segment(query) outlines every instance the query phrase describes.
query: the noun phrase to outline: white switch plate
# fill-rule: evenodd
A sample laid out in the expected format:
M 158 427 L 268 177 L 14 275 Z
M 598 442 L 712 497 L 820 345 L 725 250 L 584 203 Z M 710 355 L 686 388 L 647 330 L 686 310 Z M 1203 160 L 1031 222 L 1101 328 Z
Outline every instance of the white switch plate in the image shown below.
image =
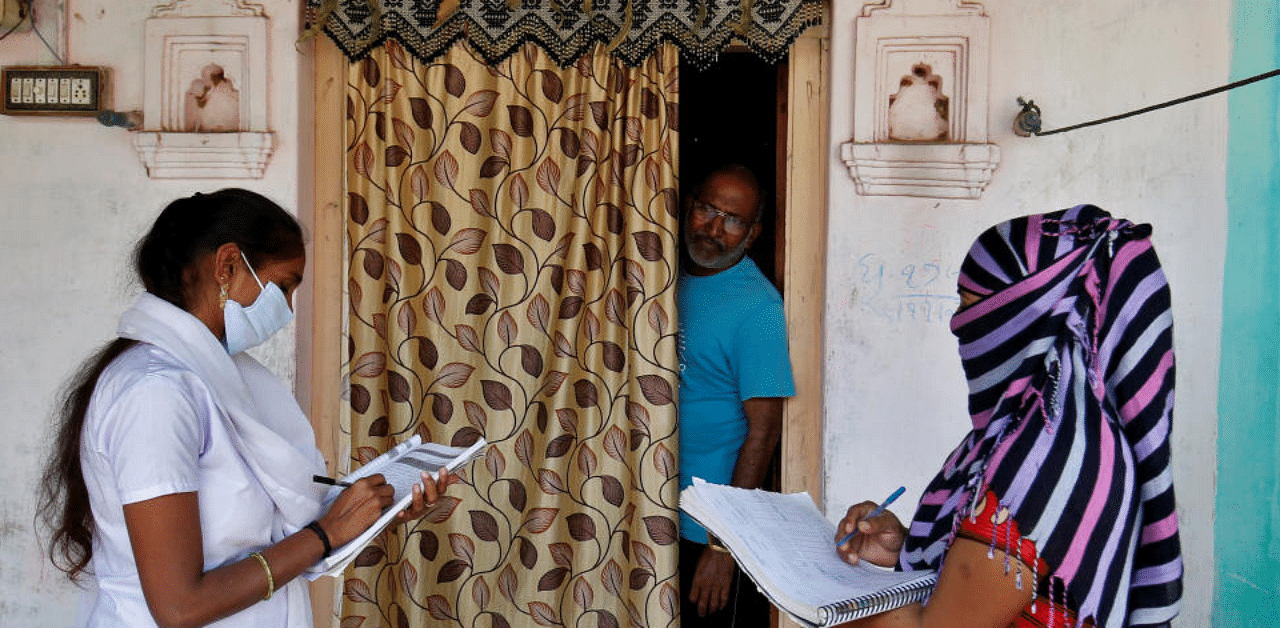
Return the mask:
M 11 115 L 94 115 L 106 108 L 103 103 L 107 79 L 107 68 L 96 66 L 74 66 L 11 66 L 0 68 L 0 88 L 3 92 L 0 102 L 0 113 Z

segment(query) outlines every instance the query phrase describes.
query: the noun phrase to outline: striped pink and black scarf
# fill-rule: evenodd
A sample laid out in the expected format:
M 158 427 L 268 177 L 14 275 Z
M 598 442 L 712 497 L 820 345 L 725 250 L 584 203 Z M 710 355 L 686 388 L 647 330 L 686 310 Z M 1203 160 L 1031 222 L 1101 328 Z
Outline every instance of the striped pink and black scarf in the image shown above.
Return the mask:
M 1075 611 L 1078 622 L 1091 618 L 1098 627 L 1167 626 L 1180 607 L 1182 566 L 1170 462 L 1170 432 L 1174 393 L 1174 362 L 1169 288 L 1150 240 L 1150 225 L 1136 225 L 1088 204 L 1066 210 L 1015 219 L 988 229 L 975 242 L 961 268 L 959 287 L 985 297 L 951 319 L 969 386 L 969 409 L 973 427 L 923 494 L 901 558 L 901 569 L 939 569 L 946 551 L 979 497 L 989 491 L 1008 509 L 1023 537 L 1035 544 L 1037 569 L 1048 572 L 1037 593 Z

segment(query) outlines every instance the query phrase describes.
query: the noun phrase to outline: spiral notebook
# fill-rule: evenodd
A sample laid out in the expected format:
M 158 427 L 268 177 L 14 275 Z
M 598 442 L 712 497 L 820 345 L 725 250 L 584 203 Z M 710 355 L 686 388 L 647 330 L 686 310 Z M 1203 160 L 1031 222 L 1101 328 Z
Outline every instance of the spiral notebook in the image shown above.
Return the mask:
M 835 549 L 835 525 L 824 517 L 806 492 L 785 494 L 707 483 L 695 477 L 693 484 L 681 492 L 680 508 L 724 543 L 742 569 L 775 606 L 806 626 L 829 626 L 883 612 L 926 599 L 936 582 L 936 571 L 899 572 L 860 562 L 857 566 L 844 562 Z
M 421 481 L 421 473 L 435 474 L 442 468 L 452 471 L 482 455 L 487 444 L 483 437 L 469 447 L 452 447 L 435 443 L 423 443 L 420 435 L 415 435 L 377 457 L 342 479 L 348 482 L 379 472 L 395 490 L 394 504 L 385 510 L 379 519 L 353 540 L 333 550 L 331 554 L 304 572 L 308 579 L 315 580 L 322 576 L 340 577 L 345 569 L 373 539 L 393 522 L 395 515 L 409 507 L 412 501 L 412 487 Z M 326 511 L 344 489 L 340 486 L 333 486 L 321 501 Z

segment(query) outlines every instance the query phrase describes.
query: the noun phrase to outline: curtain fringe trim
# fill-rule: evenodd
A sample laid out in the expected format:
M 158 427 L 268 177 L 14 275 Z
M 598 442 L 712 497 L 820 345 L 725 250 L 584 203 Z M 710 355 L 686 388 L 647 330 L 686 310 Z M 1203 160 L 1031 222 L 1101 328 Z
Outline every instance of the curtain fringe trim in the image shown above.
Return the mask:
M 584 26 L 569 33 L 559 31 L 537 15 L 528 13 L 496 35 L 466 10 L 460 10 L 458 0 L 441 1 L 431 29 L 418 29 L 397 12 L 382 10 L 377 0 L 365 0 L 370 6 L 363 28 L 353 32 L 349 21 L 338 14 L 338 0 L 309 0 L 307 27 L 298 41 L 305 41 L 324 31 L 351 61 L 358 61 L 392 38 L 421 62 L 431 62 L 446 52 L 459 38 L 465 38 L 478 58 L 491 65 L 504 61 L 527 43 L 537 44 L 562 69 L 574 64 L 597 44 L 604 44 L 611 54 L 630 67 L 640 66 L 662 43 L 676 44 L 685 60 L 701 70 L 714 64 L 721 50 L 738 41 L 769 64 L 784 60 L 792 43 L 807 29 L 823 22 L 822 0 L 800 0 L 793 11 L 769 30 L 759 20 L 751 20 L 752 13 L 762 11 L 759 0 L 741 0 L 733 16 L 709 27 L 706 23 L 712 19 L 705 2 L 700 2 L 692 27 L 669 13 L 648 22 L 648 26 L 639 32 L 631 30 L 634 23 L 633 0 L 625 3 L 621 26 L 595 13 Z

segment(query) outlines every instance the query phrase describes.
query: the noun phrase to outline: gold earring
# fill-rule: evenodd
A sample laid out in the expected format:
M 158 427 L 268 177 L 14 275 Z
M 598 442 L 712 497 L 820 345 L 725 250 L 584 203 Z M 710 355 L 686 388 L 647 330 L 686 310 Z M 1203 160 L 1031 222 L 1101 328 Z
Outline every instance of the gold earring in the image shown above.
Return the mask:
M 219 300 L 219 309 L 225 309 L 225 306 L 228 299 L 228 284 L 224 282 L 226 281 L 224 277 L 220 285 Z

